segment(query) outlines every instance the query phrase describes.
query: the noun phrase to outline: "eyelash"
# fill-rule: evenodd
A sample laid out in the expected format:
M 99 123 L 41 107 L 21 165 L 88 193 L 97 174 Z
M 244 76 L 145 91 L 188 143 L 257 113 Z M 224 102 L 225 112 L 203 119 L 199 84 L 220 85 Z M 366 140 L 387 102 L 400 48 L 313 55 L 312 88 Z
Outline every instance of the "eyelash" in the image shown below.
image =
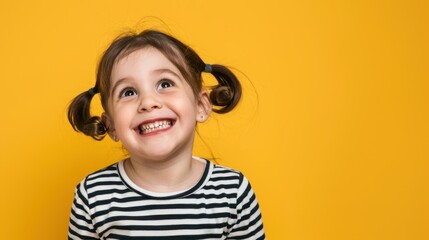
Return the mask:
M 175 86 L 174 82 L 168 79 L 163 79 L 158 83 L 157 88 L 157 90 L 168 88 Z M 164 84 L 167 83 L 170 85 L 167 87 L 162 87 L 163 83 Z
M 133 96 L 134 95 L 137 93 L 135 89 L 133 88 L 126 88 L 122 90 L 119 95 L 120 98 Z M 132 91 L 133 95 L 124 95 L 129 92 Z
M 159 90 L 169 88 L 175 86 L 174 82 L 172 80 L 166 79 L 162 79 L 164 80 L 160 80 L 157 86 L 157 90 Z M 120 98 L 133 96 L 137 94 L 137 92 L 134 88 L 130 87 L 127 87 L 122 90 L 119 95 Z M 125 95 L 130 92 L 132 92 L 132 95 Z M 164 86 L 162 85 L 166 83 L 170 85 L 166 86 Z

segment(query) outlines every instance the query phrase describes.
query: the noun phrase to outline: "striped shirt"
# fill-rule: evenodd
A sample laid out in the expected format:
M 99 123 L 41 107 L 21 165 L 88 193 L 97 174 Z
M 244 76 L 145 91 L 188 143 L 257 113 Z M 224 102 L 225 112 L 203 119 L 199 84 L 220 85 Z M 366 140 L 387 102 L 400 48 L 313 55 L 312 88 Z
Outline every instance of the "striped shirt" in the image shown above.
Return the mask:
M 172 193 L 156 193 L 145 190 L 134 184 L 126 175 L 122 161 L 89 175 L 77 186 L 70 217 L 68 239 L 225 239 L 265 239 L 261 215 L 255 195 L 248 181 L 240 172 L 214 164 L 209 161 L 201 159 L 207 163 L 202 177 L 194 187 L 184 191 Z

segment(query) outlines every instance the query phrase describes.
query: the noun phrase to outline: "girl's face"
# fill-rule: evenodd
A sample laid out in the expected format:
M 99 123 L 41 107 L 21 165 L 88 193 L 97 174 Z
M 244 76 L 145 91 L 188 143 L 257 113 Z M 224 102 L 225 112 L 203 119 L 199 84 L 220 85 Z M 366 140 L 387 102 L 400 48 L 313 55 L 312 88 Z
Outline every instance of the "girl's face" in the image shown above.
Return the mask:
M 181 74 L 177 67 L 166 58 L 163 54 L 153 47 L 147 47 L 135 51 L 118 61 L 112 68 L 110 96 L 108 103 L 108 113 L 104 113 L 103 117 L 109 129 L 109 136 L 119 139 L 130 154 L 131 158 L 147 160 L 157 160 L 190 155 L 192 151 L 196 122 L 206 120 L 211 110 L 211 106 L 209 102 L 207 92 L 202 91 L 199 96 L 194 96 L 193 91 Z

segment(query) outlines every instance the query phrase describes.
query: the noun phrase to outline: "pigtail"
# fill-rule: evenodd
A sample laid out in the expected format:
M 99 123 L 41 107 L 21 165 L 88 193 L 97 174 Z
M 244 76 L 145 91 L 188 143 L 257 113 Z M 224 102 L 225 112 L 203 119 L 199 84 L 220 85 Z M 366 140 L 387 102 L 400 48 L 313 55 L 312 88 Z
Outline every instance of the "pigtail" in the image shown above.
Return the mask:
M 105 136 L 107 132 L 107 129 L 100 116 L 91 116 L 90 111 L 90 104 L 95 92 L 94 88 L 89 90 L 80 94 L 72 100 L 69 106 L 68 111 L 68 119 L 70 123 L 75 131 L 84 133 L 85 135 L 90 136 L 96 140 L 102 140 Z
M 236 76 L 226 67 L 222 65 L 214 64 L 216 65 L 206 65 L 204 71 L 212 74 L 218 81 L 218 85 L 212 87 L 212 91 L 210 93 L 210 101 L 213 105 L 221 107 L 213 110 L 215 112 L 221 114 L 229 112 L 235 108 L 239 101 L 241 97 L 242 90 L 241 85 Z

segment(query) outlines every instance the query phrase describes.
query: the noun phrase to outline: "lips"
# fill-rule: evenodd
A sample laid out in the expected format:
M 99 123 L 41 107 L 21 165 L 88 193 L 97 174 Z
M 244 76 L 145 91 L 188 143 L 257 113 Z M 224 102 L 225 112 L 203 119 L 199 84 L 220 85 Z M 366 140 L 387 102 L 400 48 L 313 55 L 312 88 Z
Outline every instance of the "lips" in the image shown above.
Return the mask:
M 137 130 L 141 135 L 146 134 L 157 131 L 163 130 L 169 128 L 174 124 L 174 120 L 168 119 L 163 119 L 165 120 L 160 120 L 149 122 L 142 123 L 142 124 L 138 126 Z

